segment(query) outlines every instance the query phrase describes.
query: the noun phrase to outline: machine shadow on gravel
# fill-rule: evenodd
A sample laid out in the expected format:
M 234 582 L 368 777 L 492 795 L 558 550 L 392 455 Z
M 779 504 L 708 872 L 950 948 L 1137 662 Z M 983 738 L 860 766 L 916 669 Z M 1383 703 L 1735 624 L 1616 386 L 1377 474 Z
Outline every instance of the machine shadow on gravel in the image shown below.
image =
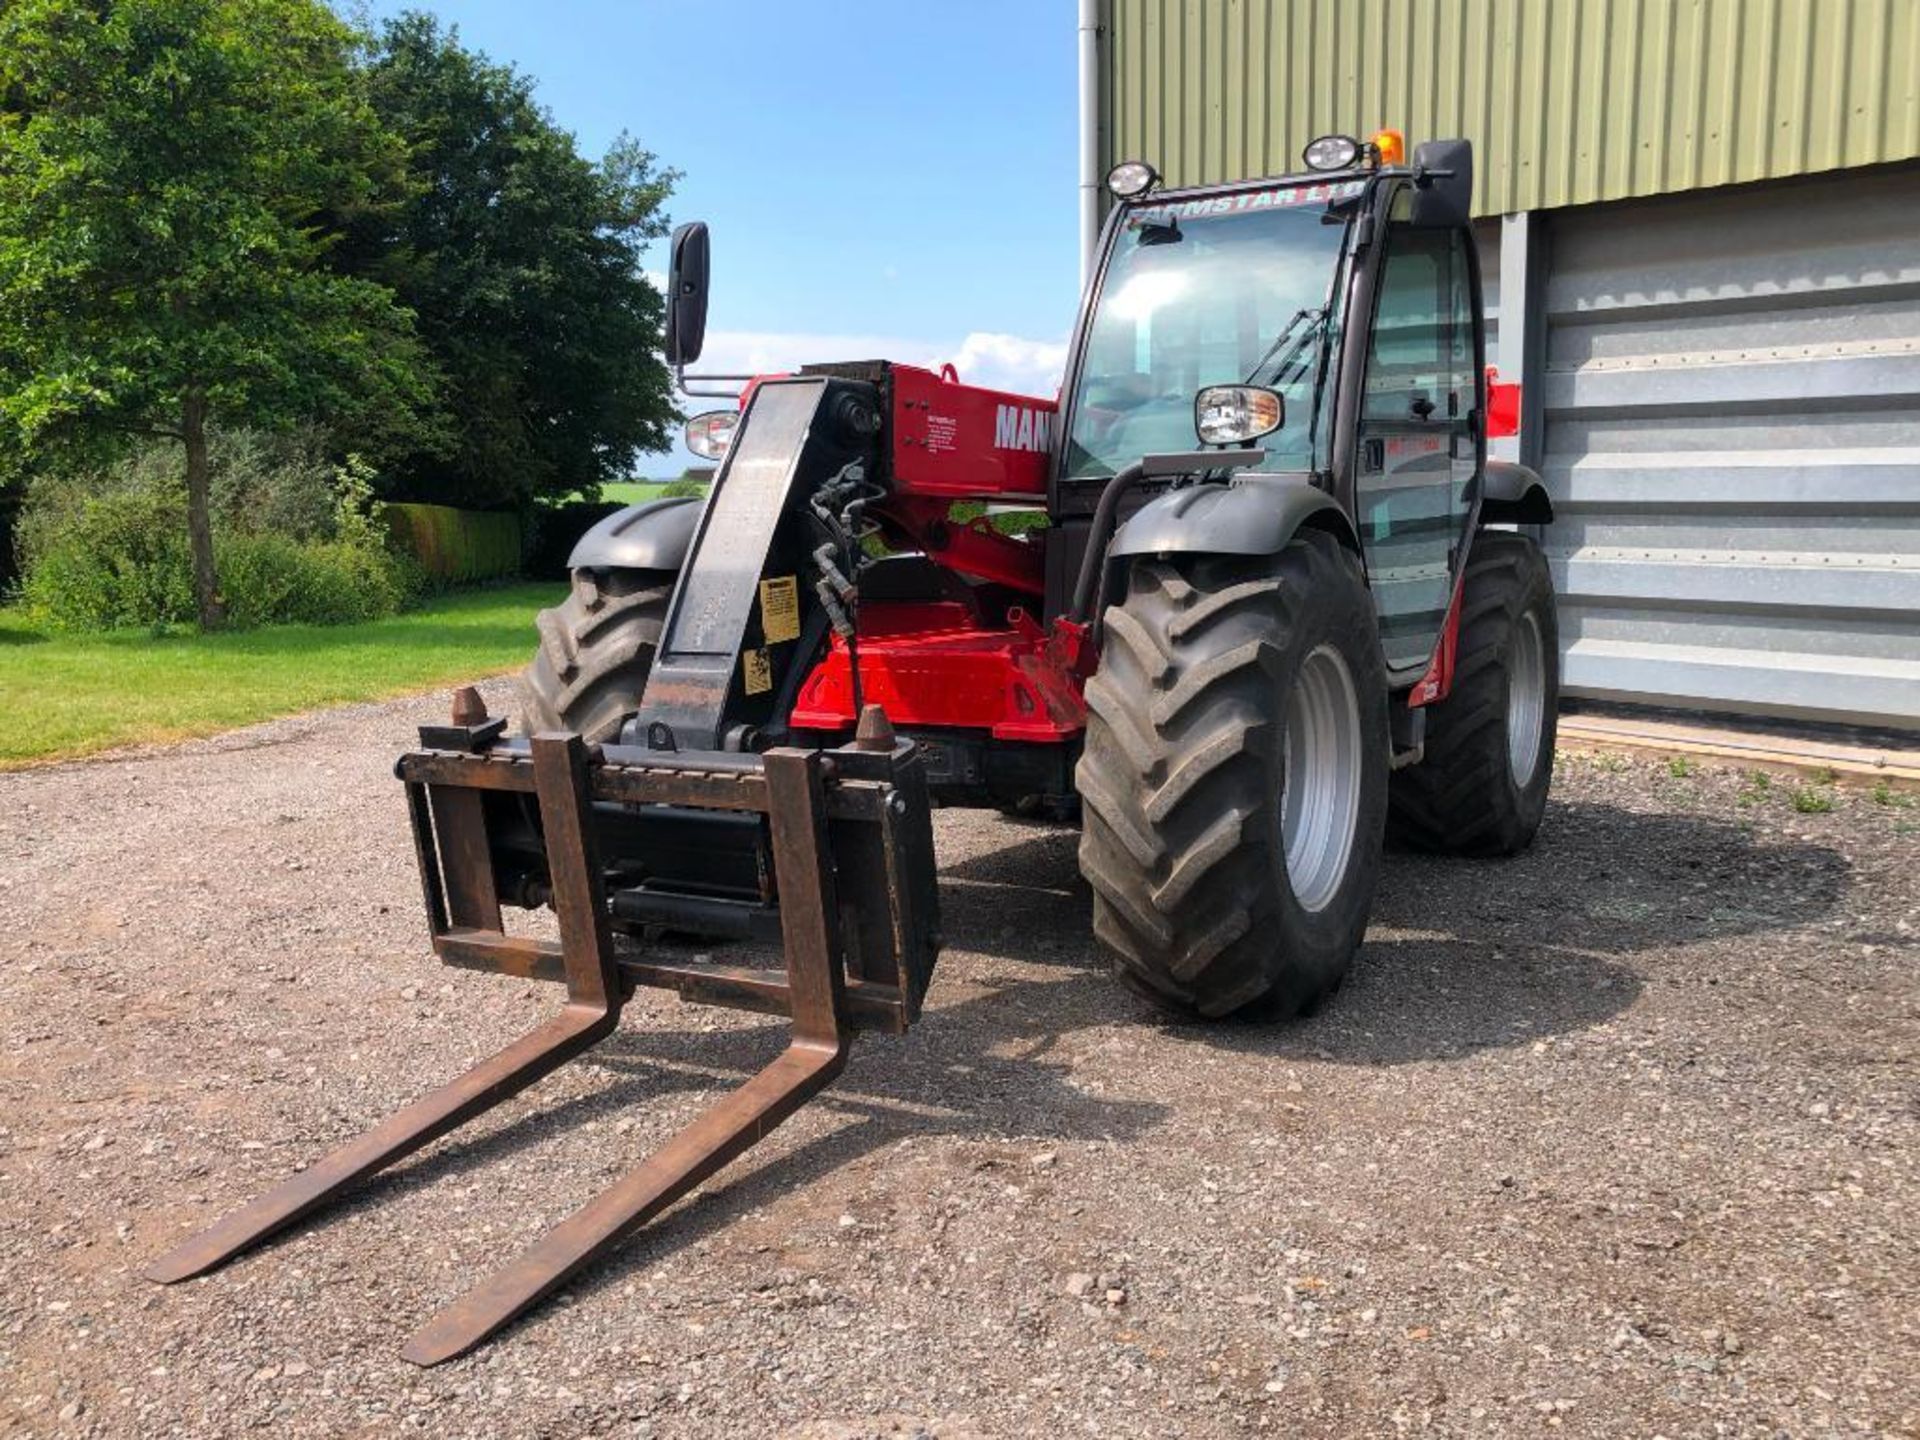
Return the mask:
M 1372 1066 L 1461 1058 L 1599 1025 L 1631 1005 L 1644 983 L 1640 964 L 1694 940 L 1776 931 L 1813 922 L 1832 911 L 1850 883 L 1847 860 L 1824 845 L 1760 841 L 1733 822 L 1588 804 L 1555 805 L 1533 851 L 1500 865 L 1396 853 L 1385 868 L 1368 942 L 1349 984 L 1315 1017 L 1279 1024 L 1158 1022 L 1167 1044 L 1200 1044 L 1254 1056 Z M 975 957 L 968 984 L 984 993 L 933 1007 L 928 1022 L 903 1037 L 872 1037 L 857 1046 L 843 1079 L 815 1103 L 847 1124 L 719 1180 L 592 1269 L 573 1288 L 584 1295 L 710 1237 L 747 1213 L 909 1137 L 1131 1141 L 1161 1127 L 1167 1105 L 1091 1095 L 1069 1082 L 1070 1064 L 1047 1059 L 1064 1036 L 1089 1027 L 1156 1023 L 1156 1015 L 1107 979 L 1101 954 L 1085 931 L 1087 893 L 1075 863 L 1076 831 L 1060 826 L 953 863 L 940 876 L 950 948 Z M 660 1013 L 602 1043 L 587 1062 L 614 1078 L 604 1089 L 521 1115 L 466 1144 L 436 1151 L 372 1183 L 345 1208 L 360 1209 L 566 1135 L 591 1122 L 656 1115 L 677 1096 L 709 1097 L 765 1064 L 787 1043 L 783 1022 L 720 1030 L 668 1029 L 692 1009 Z
M 931 1021 L 902 1036 L 873 1036 L 857 1044 L 842 1079 L 816 1099 L 811 1110 L 849 1122 L 759 1162 L 743 1161 L 588 1270 L 570 1289 L 583 1296 L 711 1237 L 745 1215 L 903 1140 L 945 1137 L 1002 1144 L 1013 1134 L 1032 1141 L 1130 1141 L 1160 1128 L 1171 1112 L 1163 1103 L 1091 1095 L 1067 1082 L 1071 1064 L 1047 1058 L 1063 1034 L 1086 1026 L 1129 1023 L 1133 1004 L 1102 975 L 1084 972 L 1056 979 L 987 982 L 986 994 L 936 1008 Z M 583 1126 L 651 1116 L 666 1130 L 676 1096 L 705 1103 L 767 1064 L 788 1042 L 788 1025 L 776 1022 L 729 1030 L 624 1029 L 600 1044 L 583 1063 L 614 1077 L 604 1089 L 522 1114 L 485 1134 L 394 1168 L 341 1205 L 339 1218 L 569 1135 L 581 1144 Z M 643 1132 L 621 1146 L 635 1163 L 652 1145 Z M 697 1012 L 685 1006 L 649 1016 L 673 1024 Z
M 1074 861 L 1076 830 L 1040 827 L 1009 863 L 997 852 L 962 861 L 943 877 L 941 901 L 950 950 L 979 955 L 969 987 L 984 993 L 945 1004 L 937 986 L 930 1014 L 938 1021 L 901 1035 L 870 1035 L 855 1045 L 844 1076 L 812 1103 L 817 1110 L 853 1121 L 762 1163 L 730 1170 L 630 1241 L 573 1288 L 584 1292 L 638 1264 L 654 1263 L 709 1236 L 742 1214 L 910 1136 L 946 1136 L 992 1142 L 1013 1134 L 1044 1140 L 1129 1140 L 1159 1128 L 1169 1112 L 1164 1104 L 1092 1096 L 1068 1083 L 1069 1063 L 1047 1059 L 1064 1034 L 1090 1026 L 1132 1024 L 1136 1005 L 1103 974 L 1086 923 L 1087 895 Z M 340 1216 L 376 1207 L 450 1177 L 480 1172 L 512 1155 L 579 1133 L 585 1127 L 634 1117 L 646 1127 L 687 1096 L 706 1104 L 768 1064 L 789 1042 L 789 1025 L 781 1020 L 734 1029 L 679 1028 L 702 1011 L 667 1000 L 662 1010 L 633 1004 L 634 1024 L 598 1044 L 581 1062 L 613 1078 L 593 1093 L 530 1108 L 465 1141 L 435 1149 L 377 1176 L 340 1205 Z M 779 962 L 772 950 L 681 937 L 662 941 L 668 951 L 705 952 L 724 964 L 767 965 Z M 993 973 L 1000 960 L 1010 972 L 1038 964 L 1063 968 L 1043 978 Z M 630 1159 L 639 1161 L 648 1145 L 636 1137 Z
M 1009 822 L 1023 836 L 1003 849 L 988 850 L 942 866 L 940 876 L 942 914 L 949 941 L 955 948 L 1026 965 L 1065 965 L 1084 970 L 1104 968 L 1105 960 L 1089 930 L 1090 890 L 1079 871 L 1077 860 L 1078 829 L 1065 826 L 1036 827 L 1024 822 Z M 1116 992 L 1115 1016 L 1132 1014 L 1133 1006 Z
M 1633 1003 L 1645 979 L 1633 956 L 1654 957 L 1696 941 L 1781 931 L 1816 922 L 1834 911 L 1851 880 L 1846 857 L 1822 844 L 1760 840 L 1737 823 L 1696 815 L 1636 812 L 1605 804 L 1554 802 L 1532 851 L 1494 864 L 1393 851 L 1385 864 L 1366 946 L 1346 987 L 1317 1016 L 1290 1023 L 1181 1024 L 1134 1003 L 1127 1006 L 1136 1019 L 1158 1020 L 1181 1039 L 1239 1051 L 1370 1064 L 1456 1058 L 1481 1050 L 1515 1046 L 1600 1024 Z M 1074 864 L 1074 832 L 1060 829 L 967 860 L 942 873 L 948 903 L 980 885 L 994 896 L 987 925 L 1014 936 L 1041 934 L 1047 913 L 1073 925 L 1083 892 Z M 1040 950 L 1009 942 L 1020 959 L 1099 962 L 1090 949 Z M 954 935 L 980 949 L 958 923 Z
M 1519 856 L 1479 868 L 1459 861 L 1394 852 L 1386 868 L 1373 917 L 1383 927 L 1485 934 L 1491 946 L 1512 935 L 1530 936 L 1556 950 L 1614 955 L 1663 950 L 1710 938 L 1774 932 L 1817 921 L 1834 911 L 1851 882 L 1851 862 L 1829 846 L 1757 838 L 1738 823 L 1699 815 L 1633 811 L 1602 803 L 1553 803 L 1532 850 Z

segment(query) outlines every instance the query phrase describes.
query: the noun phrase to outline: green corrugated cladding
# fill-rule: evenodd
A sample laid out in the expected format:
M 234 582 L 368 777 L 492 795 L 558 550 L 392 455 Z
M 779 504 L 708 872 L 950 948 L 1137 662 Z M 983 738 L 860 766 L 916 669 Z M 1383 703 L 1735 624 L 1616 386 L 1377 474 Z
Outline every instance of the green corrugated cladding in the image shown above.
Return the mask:
M 1411 141 L 1459 135 L 1476 141 L 1476 213 L 1494 214 L 1698 188 L 1899 160 L 1920 155 L 1920 0 L 1103 0 L 1101 151 L 1107 161 L 1146 158 L 1175 186 L 1295 171 L 1303 144 L 1319 133 L 1401 128 Z

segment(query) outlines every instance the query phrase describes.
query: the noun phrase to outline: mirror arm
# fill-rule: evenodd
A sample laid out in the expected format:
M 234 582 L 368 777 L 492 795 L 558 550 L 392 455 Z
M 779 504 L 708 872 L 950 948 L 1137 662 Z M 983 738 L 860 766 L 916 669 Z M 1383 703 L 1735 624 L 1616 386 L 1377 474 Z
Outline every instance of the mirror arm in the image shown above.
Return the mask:
M 690 398 L 737 398 L 741 390 L 758 377 L 751 374 L 733 374 L 719 373 L 687 375 L 683 366 L 675 366 L 675 383 L 681 394 Z M 700 385 L 725 387 L 717 389 L 695 389 Z

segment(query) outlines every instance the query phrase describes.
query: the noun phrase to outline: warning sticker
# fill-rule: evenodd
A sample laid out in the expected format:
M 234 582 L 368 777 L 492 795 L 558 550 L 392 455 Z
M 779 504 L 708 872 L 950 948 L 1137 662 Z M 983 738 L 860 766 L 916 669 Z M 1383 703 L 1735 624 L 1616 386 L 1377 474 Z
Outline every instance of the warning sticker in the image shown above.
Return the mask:
M 763 647 L 744 651 L 742 657 L 744 688 L 747 695 L 755 695 L 764 693 L 771 689 L 773 683 L 771 659 L 769 650 Z
M 795 575 L 763 579 L 759 587 L 763 636 L 768 645 L 797 639 L 801 632 L 797 580 Z

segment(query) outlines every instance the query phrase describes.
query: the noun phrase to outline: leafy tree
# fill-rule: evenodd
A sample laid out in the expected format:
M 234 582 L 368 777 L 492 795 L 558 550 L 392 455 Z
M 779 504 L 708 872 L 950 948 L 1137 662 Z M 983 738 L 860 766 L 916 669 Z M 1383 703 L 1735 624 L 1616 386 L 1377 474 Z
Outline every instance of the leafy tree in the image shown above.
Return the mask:
M 205 627 L 222 623 L 209 512 L 208 426 L 219 422 L 276 425 L 315 415 L 354 432 L 359 447 L 419 444 L 415 410 L 430 399 L 431 372 L 393 295 L 375 281 L 338 274 L 324 259 L 341 226 L 363 220 L 404 186 L 404 154 L 353 83 L 354 34 L 317 0 L 6 0 L 0 7 L 0 432 L 34 456 L 68 447 L 109 448 L 138 436 L 165 436 L 183 449 L 196 610 Z
M 414 197 L 396 212 L 363 218 L 337 260 L 348 272 L 380 279 L 410 308 L 440 371 L 452 445 L 443 452 L 424 447 L 390 470 L 396 497 L 478 506 L 578 493 L 591 498 L 602 482 L 624 478 L 637 451 L 665 449 L 675 412 L 658 343 L 664 303 L 639 270 L 640 248 L 666 231 L 661 207 L 676 176 L 624 135 L 596 165 L 535 101 L 527 78 L 464 47 L 429 15 L 411 12 L 387 23 L 367 70 L 365 91 L 378 114 L 410 147 Z

